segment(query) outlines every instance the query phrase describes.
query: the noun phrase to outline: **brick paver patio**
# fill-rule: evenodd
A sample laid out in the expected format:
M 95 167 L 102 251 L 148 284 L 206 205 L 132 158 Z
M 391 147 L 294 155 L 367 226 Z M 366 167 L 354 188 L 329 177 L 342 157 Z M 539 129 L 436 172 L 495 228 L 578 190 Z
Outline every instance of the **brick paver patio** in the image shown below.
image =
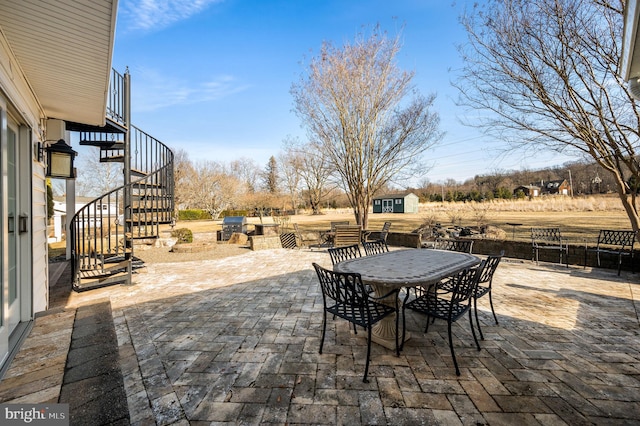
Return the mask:
M 131 286 L 117 286 L 73 295 L 66 310 L 55 310 L 37 319 L 36 325 L 0 385 L 0 399 L 5 402 L 57 402 L 74 312 L 70 307 L 110 301 L 118 343 L 131 424 L 359 424 L 509 424 L 640 424 L 640 330 L 638 316 L 640 289 L 640 274 L 623 273 L 619 278 L 615 271 L 506 260 L 499 266 L 494 279 L 494 303 L 500 324 L 495 325 L 486 297 L 478 301 L 485 340 L 479 353 L 475 348 L 466 319 L 454 324 L 454 342 L 462 375 L 456 377 L 449 350 L 445 323 L 437 320 L 424 335 L 424 317 L 409 311 L 406 325 L 412 336 L 400 356 L 378 345 L 372 345 L 370 384 L 362 383 L 367 333 L 354 334 L 348 323 L 338 320 L 329 322 L 323 355 L 318 354 L 322 315 L 322 298 L 311 262 L 331 266 L 327 252 L 283 249 L 259 251 L 221 260 L 148 265 Z

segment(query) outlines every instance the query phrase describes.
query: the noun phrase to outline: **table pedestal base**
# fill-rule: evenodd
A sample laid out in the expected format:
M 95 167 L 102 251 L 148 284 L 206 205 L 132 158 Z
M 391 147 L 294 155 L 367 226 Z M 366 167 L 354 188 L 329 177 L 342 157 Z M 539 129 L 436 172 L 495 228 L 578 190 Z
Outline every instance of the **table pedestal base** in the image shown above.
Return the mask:
M 372 341 L 387 348 L 395 351 L 396 347 L 396 314 L 392 314 L 384 318 L 374 325 L 372 329 Z M 393 288 L 386 285 L 377 283 L 371 285 L 378 297 L 389 293 Z M 392 295 L 379 301 L 380 302 L 392 307 L 396 307 L 396 303 L 402 303 L 398 300 L 396 300 L 397 295 Z M 401 347 L 404 342 L 401 342 L 402 336 L 402 325 L 401 322 L 398 326 L 399 339 L 398 343 Z M 405 342 L 410 339 L 410 333 L 405 333 Z
M 395 316 L 389 316 L 376 324 L 372 329 L 372 341 L 382 346 L 394 351 L 396 350 L 395 329 Z M 398 342 L 401 347 L 402 345 L 402 331 L 400 327 L 399 331 Z M 411 337 L 410 333 L 406 331 L 404 342 L 408 341 Z

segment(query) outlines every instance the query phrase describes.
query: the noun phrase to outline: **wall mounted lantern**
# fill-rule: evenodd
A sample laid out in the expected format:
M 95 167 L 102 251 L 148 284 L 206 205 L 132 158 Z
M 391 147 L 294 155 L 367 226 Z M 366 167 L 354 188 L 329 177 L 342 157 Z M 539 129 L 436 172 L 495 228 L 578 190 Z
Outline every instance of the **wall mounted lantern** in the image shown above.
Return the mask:
M 46 177 L 66 179 L 75 179 L 74 159 L 77 154 L 63 139 L 59 139 L 56 143 L 47 146 L 43 149 L 46 153 Z M 39 149 L 40 160 L 42 160 L 42 146 Z

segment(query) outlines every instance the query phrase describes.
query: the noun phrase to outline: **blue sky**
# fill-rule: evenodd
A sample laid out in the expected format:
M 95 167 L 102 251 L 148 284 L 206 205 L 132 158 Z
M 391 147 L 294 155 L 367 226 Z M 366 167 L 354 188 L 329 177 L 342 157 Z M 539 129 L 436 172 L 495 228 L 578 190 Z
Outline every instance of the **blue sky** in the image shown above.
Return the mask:
M 338 47 L 351 40 L 364 28 L 378 24 L 393 37 L 400 32 L 403 45 L 397 61 L 402 69 L 415 71 L 414 84 L 422 94 L 437 93 L 436 108 L 441 118 L 441 130 L 447 133 L 438 147 L 427 152 L 426 159 L 433 167 L 427 177 L 432 183 L 454 178 L 458 181 L 499 170 L 534 169 L 565 162 L 567 158 L 533 157 L 520 153 L 503 154 L 503 144 L 486 138 L 477 130 L 460 125 L 458 117 L 464 112 L 453 103 L 457 92 L 450 84 L 461 64 L 455 45 L 465 41 L 465 33 L 457 21 L 461 11 L 473 1 L 421 0 L 120 0 L 112 67 L 121 72 L 129 68 L 132 81 L 132 120 L 135 125 L 175 149 L 185 149 L 192 161 L 205 160 L 228 162 L 241 157 L 253 158 L 261 166 L 266 165 L 268 158 L 279 153 L 284 139 L 291 135 L 305 140 L 305 132 L 294 112 L 290 89 L 304 71 L 303 61 L 318 54 L 323 41 L 330 41 Z

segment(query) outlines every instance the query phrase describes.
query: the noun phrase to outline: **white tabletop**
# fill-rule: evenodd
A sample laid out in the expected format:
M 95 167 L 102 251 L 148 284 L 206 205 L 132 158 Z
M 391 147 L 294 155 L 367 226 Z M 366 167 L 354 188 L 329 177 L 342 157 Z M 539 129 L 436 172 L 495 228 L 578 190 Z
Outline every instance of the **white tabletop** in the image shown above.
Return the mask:
M 381 254 L 347 260 L 334 265 L 334 270 L 338 272 L 360 273 L 363 281 L 369 284 L 383 284 L 390 286 L 398 287 L 433 284 L 466 268 L 476 265 L 481 262 L 479 258 L 470 254 L 457 252 L 431 249 L 403 249 Z

